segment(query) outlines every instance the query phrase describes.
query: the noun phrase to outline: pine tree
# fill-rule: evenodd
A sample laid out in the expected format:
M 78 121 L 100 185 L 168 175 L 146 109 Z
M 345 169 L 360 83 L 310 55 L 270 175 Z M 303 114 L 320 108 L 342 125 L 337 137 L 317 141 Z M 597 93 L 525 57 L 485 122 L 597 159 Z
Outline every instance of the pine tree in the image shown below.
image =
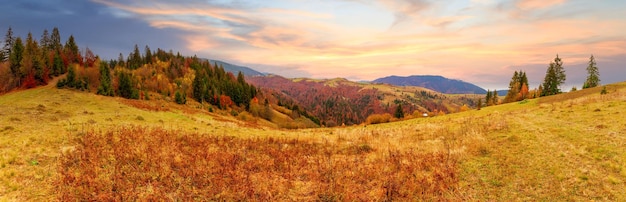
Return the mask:
M 152 63 L 153 58 L 152 53 L 148 45 L 146 45 L 145 48 L 145 63 L 148 64 Z
M 546 72 L 546 75 L 544 79 L 543 87 L 541 96 L 555 95 L 561 93 L 560 86 L 565 82 L 566 78 L 565 71 L 563 67 L 563 63 L 561 59 L 557 56 L 552 63 L 551 62 Z
M 64 70 L 65 69 L 64 66 L 62 59 L 58 51 L 54 51 L 53 63 L 52 67 L 52 71 L 54 76 L 58 76 L 61 74 L 65 73 Z
M 204 82 L 204 76 L 200 71 L 199 69 L 198 69 L 195 74 L 194 80 L 192 82 L 192 86 L 193 96 L 195 100 L 201 103 L 204 99 L 205 97 L 205 93 L 207 93 L 206 88 L 206 82 Z
M 498 93 L 497 90 L 494 89 L 493 93 L 492 94 L 492 101 L 493 105 L 498 105 L 499 103 Z
M 477 110 L 481 110 L 482 106 L 482 100 L 480 97 L 477 102 Z
M 32 33 L 29 32 L 27 36 L 26 44 L 23 56 L 22 63 L 23 73 L 26 74 L 32 71 L 34 76 L 35 80 L 40 83 L 46 83 L 47 79 L 44 75 L 44 63 L 41 57 L 41 55 L 37 41 L 32 37 Z
M 493 105 L 492 100 L 492 94 L 490 89 L 488 89 L 485 99 L 486 101 L 486 106 L 490 106 Z
M 507 94 L 504 99 L 504 103 L 507 103 L 516 101 L 518 93 L 519 93 L 521 80 L 520 78 L 522 74 L 521 73 L 523 72 L 519 72 L 515 71 L 513 76 L 510 82 L 509 86 L 509 90 Z
M 51 47 L 51 41 L 49 33 L 47 29 L 44 29 L 43 33 L 41 37 L 39 45 L 41 50 L 50 50 L 49 47 Z
M 10 59 L 10 56 L 13 48 L 14 43 L 16 40 L 17 39 L 13 37 L 13 32 L 11 27 L 9 27 L 5 36 L 4 46 L 2 50 L 0 50 L 0 52 L 3 52 L 2 56 L 0 59 L 0 61 L 6 61 Z
M 596 65 L 595 59 L 593 55 L 591 55 L 590 60 L 586 69 L 588 73 L 588 76 L 583 86 L 583 89 L 596 87 L 596 86 L 600 85 L 599 71 L 597 66 Z
M 21 78 L 21 73 L 20 69 L 22 65 L 24 46 L 20 37 L 17 37 L 13 43 L 13 47 L 11 49 L 9 58 L 10 66 L 11 71 L 14 77 L 19 78 Z
M 133 88 L 132 75 L 128 73 L 122 72 L 120 72 L 118 76 L 119 80 L 118 90 L 118 94 L 122 97 L 129 99 L 138 99 L 139 97 L 138 90 Z
M 133 52 L 129 55 L 128 60 L 128 64 L 127 64 L 129 69 L 136 69 L 142 66 L 142 57 L 137 44 L 135 44 Z
M 57 27 L 54 27 L 50 38 L 50 43 L 48 49 L 58 51 L 56 52 L 62 51 L 61 38 L 59 31 Z
M 186 104 L 186 95 L 183 94 L 185 93 L 181 93 L 181 92 L 177 90 L 175 94 L 175 102 L 178 104 Z
M 106 62 L 101 62 L 99 70 L 100 72 L 100 84 L 98 88 L 97 93 L 98 94 L 106 96 L 114 96 L 114 92 L 112 86 L 110 71 Z
M 404 113 L 402 107 L 402 105 L 400 104 L 398 104 L 395 111 L 394 116 L 394 117 L 399 119 L 404 118 Z
M 73 36 L 74 35 L 70 35 L 70 36 L 66 42 L 66 43 L 63 49 L 65 51 L 66 55 L 67 58 L 68 56 L 69 63 L 73 63 L 80 64 L 82 63 L 82 61 L 78 46 L 77 45 Z

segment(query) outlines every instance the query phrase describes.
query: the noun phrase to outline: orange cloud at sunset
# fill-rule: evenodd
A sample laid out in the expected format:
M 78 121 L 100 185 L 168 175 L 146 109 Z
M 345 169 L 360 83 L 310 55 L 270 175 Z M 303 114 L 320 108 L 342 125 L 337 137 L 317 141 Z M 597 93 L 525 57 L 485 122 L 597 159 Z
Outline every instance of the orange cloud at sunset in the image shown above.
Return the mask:
M 311 2 L 304 4 L 282 0 L 245 4 L 177 3 L 166 1 L 141 1 L 130 3 L 122 3 L 117 1 L 95 0 L 97 2 L 143 20 L 151 26 L 162 29 L 179 29 L 190 53 L 268 69 L 261 70 L 293 77 L 308 76 L 320 78 L 343 77 L 359 80 L 369 80 L 390 75 L 436 74 L 471 81 L 485 81 L 477 75 L 492 74 L 499 78 L 483 86 L 505 85 L 513 70 L 517 68 L 535 68 L 531 72 L 538 72 L 530 80 L 539 81 L 546 66 L 558 53 L 568 65 L 583 65 L 592 53 L 601 62 L 625 55 L 626 17 L 621 10 L 626 7 L 623 3 L 555 0 L 469 1 L 440 1 L 408 0 L 363 2 L 359 1 Z M 287 72 L 295 69 L 297 73 Z

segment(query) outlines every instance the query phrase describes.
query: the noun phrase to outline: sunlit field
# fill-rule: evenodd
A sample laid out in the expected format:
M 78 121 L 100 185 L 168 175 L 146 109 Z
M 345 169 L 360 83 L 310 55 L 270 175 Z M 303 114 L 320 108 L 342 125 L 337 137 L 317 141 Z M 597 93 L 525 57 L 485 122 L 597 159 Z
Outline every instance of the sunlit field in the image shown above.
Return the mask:
M 607 85 L 608 94 L 600 95 L 601 87 L 430 118 L 420 118 L 384 124 L 298 130 L 279 130 L 195 109 L 177 106 L 163 101 L 132 101 L 70 90 L 60 90 L 50 86 L 0 95 L 0 200 L 62 201 L 89 200 L 105 201 L 142 200 L 192 200 L 313 201 L 420 201 L 427 200 L 512 201 L 527 200 L 536 201 L 575 200 L 624 201 L 626 176 L 626 118 L 626 83 Z

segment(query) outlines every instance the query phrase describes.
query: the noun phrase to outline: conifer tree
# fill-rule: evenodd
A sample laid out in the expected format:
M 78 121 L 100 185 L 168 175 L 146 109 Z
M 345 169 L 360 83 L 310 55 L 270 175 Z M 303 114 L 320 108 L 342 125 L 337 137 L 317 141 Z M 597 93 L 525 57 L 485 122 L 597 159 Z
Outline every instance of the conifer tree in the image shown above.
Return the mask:
M 50 41 L 51 43 L 50 35 L 47 29 L 44 29 L 43 33 L 41 37 L 39 45 L 41 50 L 49 50 L 49 47 L 51 47 Z
M 503 102 L 506 103 L 512 102 L 516 101 L 516 96 L 518 95 L 520 87 L 521 79 L 520 80 L 521 72 L 519 74 L 516 70 L 511 80 L 509 85 L 509 89 L 507 94 L 505 97 Z
M 54 27 L 52 33 L 50 37 L 50 43 L 48 49 L 58 51 L 62 51 L 61 37 L 59 31 L 57 27 Z
M 110 71 L 106 62 L 101 62 L 99 70 L 100 72 L 100 83 L 98 88 L 97 93 L 98 94 L 106 96 L 114 96 L 114 92 L 112 86 Z
M 492 101 L 493 105 L 498 105 L 499 101 L 497 89 L 496 91 L 495 88 L 492 94 Z
M 145 63 L 148 64 L 152 63 L 153 58 L 152 53 L 148 45 L 146 45 L 145 48 Z
M 490 89 L 488 89 L 487 92 L 485 99 L 486 101 L 486 106 L 491 106 L 493 104 L 492 101 L 492 94 Z
M 67 58 L 68 56 L 68 61 L 70 64 L 73 63 L 81 64 L 82 60 L 78 47 L 72 34 L 70 36 L 66 42 L 66 43 L 63 49 L 65 51 L 66 55 Z
M 192 90 L 194 99 L 199 102 L 200 102 L 201 104 L 205 97 L 205 93 L 207 93 L 206 88 L 206 82 L 204 82 L 204 75 L 199 71 L 201 70 L 197 70 L 195 74 L 194 80 L 192 82 Z
M 599 71 L 597 66 L 596 65 L 595 59 L 593 55 L 591 55 L 590 60 L 586 69 L 588 73 L 588 76 L 583 86 L 583 89 L 596 87 L 596 86 L 600 85 Z
M 566 78 L 565 72 L 561 58 L 557 55 L 553 62 L 551 62 L 547 69 L 543 84 L 542 95 L 543 96 L 555 95 L 561 93 L 560 86 L 565 82 Z
M 11 27 L 9 27 L 5 36 L 4 45 L 3 49 L 1 50 L 0 51 L 1 52 L 3 52 L 2 56 L 0 59 L 0 61 L 5 61 L 9 60 L 13 48 L 14 43 L 16 40 L 17 39 L 13 37 L 13 32 Z
M 404 118 L 404 113 L 402 107 L 402 105 L 400 104 L 398 104 L 395 111 L 394 116 L 394 117 L 399 119 Z
M 118 76 L 119 81 L 118 90 L 118 94 L 122 97 L 129 99 L 139 99 L 139 95 L 138 90 L 133 88 L 133 86 L 132 75 L 128 73 L 122 72 L 120 72 Z
M 12 73 L 14 77 L 21 78 L 21 73 L 20 68 L 22 65 L 24 46 L 20 37 L 17 37 L 13 43 L 13 46 L 10 52 L 9 60 L 10 64 L 10 68 Z

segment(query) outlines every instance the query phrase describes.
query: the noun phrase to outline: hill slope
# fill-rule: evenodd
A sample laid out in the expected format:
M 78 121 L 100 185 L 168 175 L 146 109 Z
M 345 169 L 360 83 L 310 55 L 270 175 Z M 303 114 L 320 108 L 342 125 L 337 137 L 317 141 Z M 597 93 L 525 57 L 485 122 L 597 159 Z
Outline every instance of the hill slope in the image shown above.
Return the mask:
M 298 130 L 281 130 L 252 126 L 228 117 L 209 113 L 205 110 L 165 103 L 157 103 L 168 111 L 150 111 L 137 107 L 146 101 L 130 104 L 125 99 L 108 97 L 70 90 L 62 90 L 49 86 L 9 93 L 0 97 L 0 200 L 29 201 L 149 200 L 154 199 L 239 201 L 244 200 L 275 201 L 354 200 L 445 201 L 591 201 L 626 201 L 626 193 L 622 192 L 626 181 L 626 120 L 622 113 L 626 112 L 626 83 L 607 85 L 608 94 L 600 95 L 601 87 L 526 101 L 495 106 L 455 114 L 376 125 Z
M 427 75 L 423 76 L 414 75 L 414 76 L 403 77 L 397 76 L 391 76 L 377 79 L 372 82 L 375 83 L 383 83 L 400 86 L 418 86 L 423 87 L 447 94 L 486 94 L 486 90 L 477 86 L 476 85 L 459 80 L 450 79 L 440 76 L 431 76 Z
M 278 102 L 282 104 L 297 105 L 305 109 L 327 124 L 322 125 L 332 126 L 345 124 L 350 125 L 363 123 L 369 115 L 388 113 L 393 114 L 397 105 L 401 105 L 405 114 L 410 115 L 416 111 L 421 113 L 428 112 L 442 112 L 447 113 L 457 111 L 463 105 L 474 106 L 474 98 L 470 96 L 449 96 L 420 87 L 400 87 L 383 84 L 368 84 L 352 82 L 342 78 L 318 80 L 301 78 L 295 79 L 289 79 L 278 76 L 272 75 L 264 77 L 252 77 L 245 79 L 252 84 L 268 91 L 266 94 L 271 94 L 280 99 L 294 100 L 295 103 Z

